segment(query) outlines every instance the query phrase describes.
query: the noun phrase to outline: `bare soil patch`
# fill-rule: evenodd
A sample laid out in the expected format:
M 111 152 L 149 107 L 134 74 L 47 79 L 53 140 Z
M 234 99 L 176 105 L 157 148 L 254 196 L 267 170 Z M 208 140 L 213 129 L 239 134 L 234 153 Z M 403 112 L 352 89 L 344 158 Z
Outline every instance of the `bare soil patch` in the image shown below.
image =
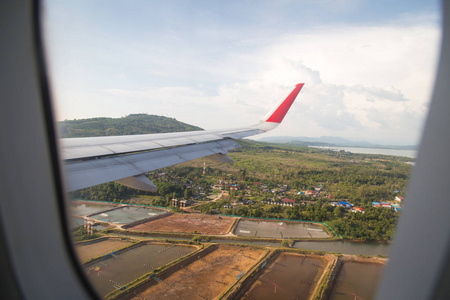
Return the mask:
M 239 275 L 244 274 L 266 254 L 267 250 L 250 247 L 243 247 L 227 245 L 220 245 L 216 250 L 182 268 L 163 280 L 157 278 L 153 280 L 160 282 L 150 282 L 149 287 L 143 290 L 132 299 L 202 299 L 212 299 L 218 296 L 234 283 L 236 282 Z
M 224 217 L 215 215 L 195 214 L 174 214 L 157 220 L 151 221 L 128 228 L 128 230 L 137 231 L 149 231 L 168 232 L 191 233 L 195 231 L 200 234 L 220 235 L 227 234 L 230 230 L 234 222 L 235 218 L 231 217 Z

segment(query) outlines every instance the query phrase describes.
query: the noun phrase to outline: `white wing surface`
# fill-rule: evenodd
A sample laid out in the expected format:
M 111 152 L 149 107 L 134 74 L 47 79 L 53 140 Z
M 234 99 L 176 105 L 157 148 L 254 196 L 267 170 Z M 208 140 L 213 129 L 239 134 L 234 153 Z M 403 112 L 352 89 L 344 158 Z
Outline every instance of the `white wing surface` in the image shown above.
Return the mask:
M 230 150 L 241 146 L 233 140 L 262 133 L 276 128 L 281 122 L 297 96 L 304 84 L 300 83 L 296 85 L 293 91 L 262 120 L 257 124 L 246 127 L 232 129 L 195 131 L 154 134 L 76 138 L 61 139 L 60 143 L 66 171 L 68 190 L 72 191 L 112 181 L 116 181 L 127 186 L 148 191 L 156 191 L 156 186 L 143 175 L 150 171 L 202 157 L 206 157 L 223 162 L 233 162 L 225 154 Z

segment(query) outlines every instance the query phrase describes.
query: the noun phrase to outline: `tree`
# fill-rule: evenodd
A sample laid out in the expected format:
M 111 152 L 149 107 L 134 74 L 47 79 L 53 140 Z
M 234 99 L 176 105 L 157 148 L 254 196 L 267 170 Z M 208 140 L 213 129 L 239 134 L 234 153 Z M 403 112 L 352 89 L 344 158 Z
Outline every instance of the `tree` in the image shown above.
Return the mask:
M 293 240 L 284 239 L 282 242 L 282 246 L 285 247 L 291 247 L 293 244 Z
M 192 239 L 192 241 L 197 242 L 201 242 L 202 240 L 201 236 L 194 236 Z
M 339 206 L 336 206 L 333 212 L 334 216 L 334 218 L 340 218 L 342 214 L 341 211 L 341 210 Z
M 184 190 L 184 197 L 185 199 L 189 199 L 192 195 L 193 194 L 191 189 L 187 188 Z

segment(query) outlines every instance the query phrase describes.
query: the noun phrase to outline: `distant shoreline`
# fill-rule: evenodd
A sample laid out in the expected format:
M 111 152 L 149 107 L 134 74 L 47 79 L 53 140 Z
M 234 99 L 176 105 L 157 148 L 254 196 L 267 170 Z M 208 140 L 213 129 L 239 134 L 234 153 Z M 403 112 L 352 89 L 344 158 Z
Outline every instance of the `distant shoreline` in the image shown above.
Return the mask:
M 374 147 L 360 147 L 328 146 L 308 146 L 308 147 L 320 149 L 328 149 L 332 151 L 336 151 L 343 150 L 347 152 L 355 153 L 360 154 L 371 154 L 390 155 L 406 157 L 413 158 L 417 158 L 417 150 L 407 149 L 380 148 Z

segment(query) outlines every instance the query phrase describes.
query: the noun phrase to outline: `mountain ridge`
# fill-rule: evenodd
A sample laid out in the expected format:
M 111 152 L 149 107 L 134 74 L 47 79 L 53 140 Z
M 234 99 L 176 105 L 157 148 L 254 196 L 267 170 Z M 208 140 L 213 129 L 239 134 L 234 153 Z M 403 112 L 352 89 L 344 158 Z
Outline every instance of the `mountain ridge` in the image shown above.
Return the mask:
M 144 114 L 131 114 L 125 117 L 117 118 L 101 117 L 84 119 L 66 120 L 58 122 L 59 131 L 62 138 L 84 137 L 101 136 L 132 135 L 137 134 L 145 134 L 188 131 L 200 130 L 204 130 L 199 127 L 178 121 L 174 118 L 165 117 L 161 116 Z

